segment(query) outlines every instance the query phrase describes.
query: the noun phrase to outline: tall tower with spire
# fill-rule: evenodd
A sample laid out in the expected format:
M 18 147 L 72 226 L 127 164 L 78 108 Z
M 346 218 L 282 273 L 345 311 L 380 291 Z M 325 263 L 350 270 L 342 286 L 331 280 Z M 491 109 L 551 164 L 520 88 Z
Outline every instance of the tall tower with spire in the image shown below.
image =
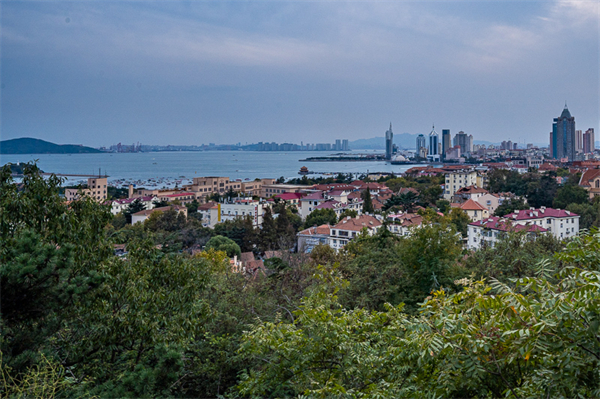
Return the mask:
M 435 127 L 433 126 L 429 136 L 428 158 L 432 161 L 439 161 L 440 157 L 439 150 L 439 136 L 437 132 L 435 131 Z
M 566 103 L 565 101 L 565 106 L 559 118 L 554 118 L 552 127 L 551 140 L 551 156 L 556 159 L 566 158 L 570 161 L 576 160 L 576 133 L 574 117 L 571 115 Z
M 386 160 L 391 160 L 391 159 L 393 152 L 393 139 L 392 124 L 390 121 L 390 126 L 388 132 L 387 130 L 385 134 L 386 144 L 386 154 L 385 156 Z

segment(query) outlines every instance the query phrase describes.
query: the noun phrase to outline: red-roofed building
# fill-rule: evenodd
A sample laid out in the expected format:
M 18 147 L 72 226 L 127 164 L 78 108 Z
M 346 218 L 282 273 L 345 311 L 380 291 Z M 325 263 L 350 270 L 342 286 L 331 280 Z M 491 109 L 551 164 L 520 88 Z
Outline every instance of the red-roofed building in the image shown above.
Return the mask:
M 548 233 L 549 230 L 537 224 L 531 224 L 527 225 L 519 224 L 507 219 L 498 217 L 490 217 L 485 219 L 469 224 L 468 229 L 467 248 L 474 250 L 481 248 L 484 245 L 494 246 L 497 241 L 501 239 L 508 232 L 526 231 L 529 237 L 534 238 L 538 235 Z
M 276 195 L 275 198 L 278 198 L 282 200 L 287 204 L 293 205 L 297 208 L 298 208 L 300 204 L 300 200 L 305 194 L 297 192 L 295 193 L 281 193 Z
M 149 209 L 138 212 L 132 214 L 132 225 L 138 222 L 143 222 L 152 214 L 157 212 L 160 213 L 170 210 L 175 210 L 178 214 L 183 213 L 187 218 L 187 207 L 183 206 L 175 205 L 171 205 L 171 206 Z
M 452 206 L 459 208 L 466 212 L 472 221 L 478 221 L 483 219 L 489 217 L 489 210 L 481 204 L 477 202 L 472 199 L 468 199 L 467 201 L 461 204 L 453 203 Z
M 329 244 L 334 249 L 338 250 L 344 247 L 348 242 L 354 238 L 365 228 L 369 235 L 373 235 L 378 231 L 382 224 L 377 218 L 369 215 L 361 215 L 354 218 L 348 217 L 344 218 L 337 224 L 331 228 L 331 232 Z
M 115 215 L 122 212 L 128 208 L 131 203 L 137 200 L 140 200 L 146 209 L 152 209 L 154 206 L 153 199 L 154 201 L 154 196 L 145 196 L 141 197 L 113 200 L 108 202 L 111 204 L 111 214 Z
M 582 187 L 588 191 L 590 200 L 597 196 L 600 196 L 600 169 L 587 169 L 582 175 L 580 179 L 579 186 Z
M 324 225 L 312 227 L 301 231 L 297 234 L 298 242 L 298 251 L 300 252 L 309 253 L 313 250 L 315 246 L 322 245 L 329 245 L 329 241 L 331 229 L 331 225 L 325 224 Z
M 388 215 L 388 219 L 391 223 L 387 226 L 388 230 L 394 234 L 401 236 L 406 236 L 410 235 L 412 229 L 417 228 L 422 226 L 423 219 L 421 215 L 414 213 L 400 213 L 398 214 Z
M 511 221 L 515 224 L 528 225 L 537 225 L 551 232 L 556 238 L 560 239 L 573 237 L 579 233 L 579 215 L 566 210 L 542 207 L 538 209 L 533 208 L 526 210 L 521 210 L 505 215 L 504 218 Z

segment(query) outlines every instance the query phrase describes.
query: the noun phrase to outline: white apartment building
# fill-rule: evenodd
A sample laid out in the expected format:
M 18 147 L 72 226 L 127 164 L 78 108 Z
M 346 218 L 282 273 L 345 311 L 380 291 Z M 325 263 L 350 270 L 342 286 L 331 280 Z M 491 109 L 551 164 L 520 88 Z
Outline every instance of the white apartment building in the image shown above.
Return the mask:
M 531 208 L 528 210 L 521 210 L 505 215 L 504 217 L 516 224 L 525 225 L 537 225 L 551 232 L 556 238 L 561 239 L 573 237 L 579 233 L 579 220 L 580 216 L 569 211 L 565 210 L 542 207 L 538 209 Z
M 340 251 L 348 242 L 354 238 L 365 228 L 368 234 L 372 236 L 377 233 L 382 224 L 377 218 L 369 215 L 361 215 L 354 218 L 347 217 L 331 228 L 329 243 L 330 247 Z
M 149 196 L 140 197 L 123 199 L 115 200 L 111 201 L 111 212 L 114 216 L 122 212 L 128 208 L 130 204 L 136 200 L 140 200 L 146 209 L 150 209 L 154 208 L 154 201 L 153 203 L 155 197 Z
M 250 198 L 246 198 L 242 199 L 236 199 L 229 203 L 218 203 L 217 220 L 215 224 L 228 220 L 232 220 L 249 216 L 251 217 L 254 227 L 259 227 L 262 225 L 264 212 L 269 205 L 264 202 L 256 201 Z
M 480 249 L 484 244 L 493 247 L 508 231 L 527 231 L 529 235 L 533 237 L 540 234 L 548 233 L 548 230 L 538 225 L 529 225 L 515 224 L 511 221 L 500 217 L 491 217 L 469 224 L 468 227 L 467 248 L 473 250 Z

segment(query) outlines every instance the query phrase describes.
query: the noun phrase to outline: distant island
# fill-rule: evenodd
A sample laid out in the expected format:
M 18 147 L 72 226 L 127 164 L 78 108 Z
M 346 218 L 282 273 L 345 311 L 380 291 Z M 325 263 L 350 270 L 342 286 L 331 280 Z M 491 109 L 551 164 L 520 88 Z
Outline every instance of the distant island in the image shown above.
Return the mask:
M 91 153 L 101 153 L 104 152 L 94 148 L 79 145 L 69 144 L 61 145 L 34 138 L 19 138 L 17 139 L 13 139 L 0 141 L 0 154 L 68 154 Z

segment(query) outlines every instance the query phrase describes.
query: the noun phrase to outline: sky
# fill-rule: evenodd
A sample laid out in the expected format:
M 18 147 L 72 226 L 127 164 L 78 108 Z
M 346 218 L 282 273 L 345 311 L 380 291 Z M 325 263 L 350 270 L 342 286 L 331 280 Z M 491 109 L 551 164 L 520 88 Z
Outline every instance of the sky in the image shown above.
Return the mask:
M 93 1 L 1 1 L 0 6 L 0 138 L 34 137 L 62 144 L 69 143 L 99 147 L 119 143 L 168 144 L 185 145 L 267 142 L 313 143 L 384 136 L 391 121 L 394 133 L 428 134 L 432 130 L 450 129 L 453 135 L 461 130 L 479 140 L 547 143 L 553 118 L 560 116 L 566 101 L 579 129 L 594 128 L 599 137 L 600 103 L 600 1 L 375 1 Z

